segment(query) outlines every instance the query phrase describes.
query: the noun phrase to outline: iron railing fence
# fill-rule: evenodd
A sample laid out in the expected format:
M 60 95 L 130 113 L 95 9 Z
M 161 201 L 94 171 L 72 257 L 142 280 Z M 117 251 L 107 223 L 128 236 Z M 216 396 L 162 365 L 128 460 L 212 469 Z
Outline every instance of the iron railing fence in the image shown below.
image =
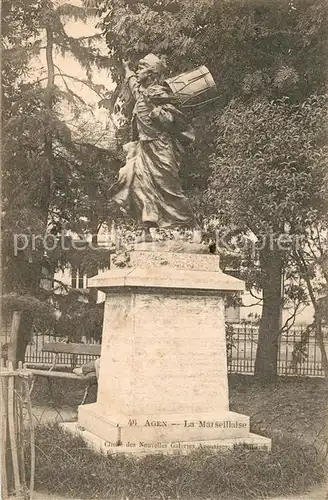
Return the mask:
M 306 326 L 297 326 L 281 334 L 278 343 L 277 371 L 279 376 L 300 376 L 321 377 L 325 376 L 322 364 L 322 356 L 319 343 L 313 331 L 307 332 Z M 228 369 L 229 373 L 253 374 L 254 370 L 258 340 L 258 326 L 243 325 L 232 325 L 228 328 L 227 341 Z M 328 333 L 326 328 L 324 331 L 325 338 L 324 342 L 326 351 L 328 356 Z
M 291 329 L 280 336 L 278 344 L 278 376 L 299 376 L 320 377 L 324 376 L 321 351 L 318 341 L 313 332 L 306 334 L 306 326 L 299 326 Z M 229 373 L 254 374 L 254 369 L 258 340 L 258 327 L 253 325 L 241 324 L 230 325 L 227 329 L 227 346 L 228 368 Z M 61 337 L 56 337 L 50 334 L 36 334 L 31 343 L 27 346 L 25 358 L 25 362 L 32 364 L 52 365 L 53 360 L 53 353 L 43 352 L 42 348 L 45 343 L 63 341 Z M 71 355 L 63 353 L 57 355 L 56 365 L 67 367 L 71 366 Z M 78 366 L 96 358 L 92 355 L 79 355 L 74 359 Z M 324 343 L 328 355 L 328 331 L 326 328 Z M 89 344 L 96 344 L 93 340 L 84 341 Z

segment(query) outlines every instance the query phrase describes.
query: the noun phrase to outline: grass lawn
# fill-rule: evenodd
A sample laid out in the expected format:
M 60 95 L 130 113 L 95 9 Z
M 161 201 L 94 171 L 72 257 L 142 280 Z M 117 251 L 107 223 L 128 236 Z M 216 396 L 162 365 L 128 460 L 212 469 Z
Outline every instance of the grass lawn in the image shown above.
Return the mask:
M 328 385 L 326 379 L 302 378 L 279 378 L 276 382 L 265 385 L 250 376 L 231 375 L 229 379 L 230 395 L 230 409 L 239 413 L 243 413 L 251 417 L 251 429 L 255 432 L 266 435 L 278 435 L 283 433 L 300 439 L 319 448 L 328 453 Z
M 255 499 L 261 497 L 302 493 L 308 488 L 320 484 L 326 475 L 327 433 L 327 404 L 328 388 L 326 382 L 320 379 L 279 379 L 274 383 L 263 385 L 252 377 L 232 375 L 229 379 L 231 410 L 250 415 L 252 431 L 274 438 L 272 454 L 261 451 L 238 448 L 232 451 L 215 453 L 201 450 L 186 456 L 151 456 L 140 458 L 97 454 L 86 447 L 82 438 L 68 434 L 54 424 L 39 425 L 37 429 L 37 466 L 36 485 L 38 490 L 71 495 L 72 497 L 135 500 L 215 500 Z M 53 383 L 51 404 L 59 411 L 66 408 L 76 408 L 80 402 L 84 391 L 84 382 L 59 379 Z M 37 406 L 49 404 L 49 393 L 47 381 L 39 377 L 35 385 L 32 402 Z M 96 401 L 96 391 L 93 387 L 87 402 Z

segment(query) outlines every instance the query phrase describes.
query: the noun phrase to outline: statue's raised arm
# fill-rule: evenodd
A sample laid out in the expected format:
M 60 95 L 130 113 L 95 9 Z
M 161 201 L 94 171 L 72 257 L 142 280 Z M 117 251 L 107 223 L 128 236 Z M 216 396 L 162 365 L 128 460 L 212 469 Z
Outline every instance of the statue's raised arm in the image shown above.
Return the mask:
M 128 84 L 131 93 L 135 100 L 137 100 L 139 96 L 139 84 L 137 76 L 135 72 L 131 70 L 130 66 L 128 61 L 123 61 L 123 65 L 125 72 L 125 80 Z

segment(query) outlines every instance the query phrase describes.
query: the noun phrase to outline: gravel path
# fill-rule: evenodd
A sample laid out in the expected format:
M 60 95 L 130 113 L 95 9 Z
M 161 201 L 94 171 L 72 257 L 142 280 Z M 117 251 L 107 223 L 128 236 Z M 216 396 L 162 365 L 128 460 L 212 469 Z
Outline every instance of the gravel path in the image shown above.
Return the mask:
M 34 423 L 60 422 L 68 422 L 77 420 L 77 410 L 67 406 L 66 407 L 62 407 L 58 409 L 47 406 L 37 406 L 32 409 L 34 419 Z

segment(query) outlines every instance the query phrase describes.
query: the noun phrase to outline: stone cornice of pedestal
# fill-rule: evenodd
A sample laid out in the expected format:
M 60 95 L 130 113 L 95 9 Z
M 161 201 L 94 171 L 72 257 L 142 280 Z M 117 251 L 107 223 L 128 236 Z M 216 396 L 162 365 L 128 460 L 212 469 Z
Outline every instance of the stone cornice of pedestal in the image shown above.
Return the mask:
M 242 292 L 245 288 L 244 282 L 238 279 L 223 273 L 222 271 L 212 271 L 194 270 L 178 269 L 166 266 L 164 267 L 153 267 L 149 268 L 137 267 L 128 267 L 120 269 L 113 269 L 98 275 L 88 280 L 88 287 L 93 288 L 97 288 L 105 292 L 114 288 L 155 288 L 199 290 L 230 292 Z

